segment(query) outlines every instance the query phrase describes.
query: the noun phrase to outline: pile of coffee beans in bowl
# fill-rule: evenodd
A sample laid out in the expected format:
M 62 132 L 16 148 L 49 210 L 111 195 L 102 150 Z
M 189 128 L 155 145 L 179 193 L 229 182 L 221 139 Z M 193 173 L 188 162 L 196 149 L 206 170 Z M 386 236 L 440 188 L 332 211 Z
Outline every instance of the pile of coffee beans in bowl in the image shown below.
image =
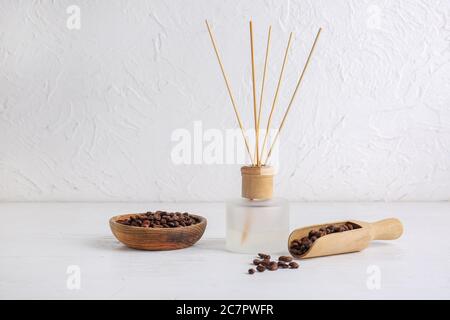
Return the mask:
M 200 222 L 200 220 L 193 216 L 187 213 L 173 212 L 158 211 L 154 212 L 149 212 L 130 216 L 129 218 L 118 220 L 116 222 L 124 225 L 147 228 L 173 228 L 190 226 L 196 224 Z
M 339 225 L 330 225 L 322 227 L 317 230 L 311 230 L 308 235 L 300 239 L 296 239 L 291 242 L 289 248 L 290 252 L 295 255 L 302 255 L 306 253 L 317 239 L 323 236 L 334 233 L 341 232 L 349 231 L 351 230 L 360 228 L 360 226 L 356 224 L 349 222 Z

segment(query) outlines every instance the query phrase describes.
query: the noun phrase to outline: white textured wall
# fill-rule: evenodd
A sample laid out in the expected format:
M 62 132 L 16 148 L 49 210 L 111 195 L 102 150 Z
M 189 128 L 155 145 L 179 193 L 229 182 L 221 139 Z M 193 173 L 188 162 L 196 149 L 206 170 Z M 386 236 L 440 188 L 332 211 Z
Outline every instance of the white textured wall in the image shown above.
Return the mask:
M 212 24 L 240 107 L 245 108 L 244 116 L 247 127 L 251 122 L 251 102 L 248 36 L 248 18 L 254 17 L 257 67 L 262 68 L 266 26 L 273 24 L 273 47 L 267 91 L 272 94 L 288 32 L 296 32 L 279 106 L 284 108 L 317 27 L 324 27 L 321 39 L 297 101 L 287 123 L 280 146 L 281 165 L 277 183 L 277 194 L 298 200 L 450 200 L 450 1 L 359 1 L 278 1 L 215 1 L 210 0 L 156 1 L 32 1 L 0 0 L 0 200 L 69 200 L 123 201 L 132 200 L 218 200 L 239 195 L 239 165 L 174 165 L 171 160 L 171 133 L 178 128 L 192 129 L 194 120 L 202 120 L 203 128 L 235 128 L 235 120 L 204 24 L 205 17 Z M 68 30 L 66 8 L 73 3 L 81 7 L 81 30 Z

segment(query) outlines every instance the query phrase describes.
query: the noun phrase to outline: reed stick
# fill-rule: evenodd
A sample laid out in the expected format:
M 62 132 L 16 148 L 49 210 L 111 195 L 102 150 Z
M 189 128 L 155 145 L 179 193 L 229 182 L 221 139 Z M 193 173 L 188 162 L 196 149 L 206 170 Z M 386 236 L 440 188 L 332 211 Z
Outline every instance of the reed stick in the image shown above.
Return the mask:
M 264 163 L 265 164 L 266 164 L 270 157 L 274 146 L 281 131 L 284 126 L 287 116 L 291 108 L 293 102 L 296 96 L 298 90 L 301 84 L 306 70 L 308 66 L 318 40 L 321 32 L 322 28 L 319 28 L 319 29 L 316 36 L 310 51 L 307 59 L 303 68 L 302 72 L 300 76 L 293 94 L 287 108 L 280 125 L 273 142 L 270 148 L 266 159 Z
M 252 75 L 252 82 L 253 104 L 254 121 L 255 133 L 255 156 L 256 158 L 254 162 L 255 162 L 258 167 L 260 162 L 259 155 L 259 131 L 257 115 L 257 110 L 256 87 L 255 72 L 254 53 L 254 49 L 253 30 L 252 21 L 249 22 L 250 35 L 251 53 Z
M 270 112 L 267 123 L 266 130 L 263 142 L 262 147 L 260 158 L 263 158 L 264 154 L 264 152 L 270 128 L 275 107 L 277 101 L 278 95 L 282 80 L 285 67 L 292 38 L 293 34 L 291 31 L 289 38 L 286 48 L 280 73 L 275 93 Z
M 259 104 L 258 121 L 258 139 L 259 141 L 259 136 L 260 124 L 262 108 L 263 99 L 266 74 L 267 69 L 269 52 L 271 36 L 271 32 L 272 26 L 269 26 L 267 42 L 265 58 L 263 74 L 261 87 L 260 100 Z M 261 165 L 261 161 L 257 162 L 257 166 Z M 262 157 L 262 152 L 259 156 L 259 159 L 263 158 Z
M 251 154 L 249 145 L 243 126 L 239 113 L 236 106 L 235 100 L 233 96 L 229 82 L 227 76 L 225 72 L 224 67 L 219 54 L 214 37 L 211 30 L 207 20 L 205 20 L 205 21 L 210 37 L 218 62 L 225 82 L 230 99 L 235 113 L 236 118 L 238 122 L 245 144 L 248 154 L 252 163 L 252 165 L 254 165 L 253 160 L 253 158 Z

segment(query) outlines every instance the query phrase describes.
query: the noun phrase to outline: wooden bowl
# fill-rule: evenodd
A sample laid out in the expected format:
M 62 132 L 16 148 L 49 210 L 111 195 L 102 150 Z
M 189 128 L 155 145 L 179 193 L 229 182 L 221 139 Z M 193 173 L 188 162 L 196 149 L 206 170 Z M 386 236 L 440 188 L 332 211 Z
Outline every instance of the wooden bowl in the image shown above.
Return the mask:
M 125 214 L 112 217 L 109 222 L 112 232 L 119 241 L 131 248 L 145 250 L 172 250 L 185 248 L 193 245 L 201 238 L 205 230 L 207 223 L 206 218 L 195 215 L 190 215 L 200 221 L 194 225 L 182 227 L 170 228 L 148 228 L 124 225 L 116 221 L 119 220 L 126 219 L 137 214 Z

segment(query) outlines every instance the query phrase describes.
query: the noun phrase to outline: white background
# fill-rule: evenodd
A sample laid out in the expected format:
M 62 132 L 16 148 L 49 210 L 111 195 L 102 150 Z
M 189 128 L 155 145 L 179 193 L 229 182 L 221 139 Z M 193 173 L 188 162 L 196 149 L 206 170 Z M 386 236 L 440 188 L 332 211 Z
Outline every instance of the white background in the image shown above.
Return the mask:
M 237 126 L 203 20 L 208 18 L 212 26 L 246 126 L 251 126 L 251 92 L 248 31 L 248 19 L 254 20 L 258 82 L 261 77 L 267 28 L 272 23 L 272 46 L 265 109 L 272 97 L 288 33 L 294 31 L 295 37 L 279 102 L 275 125 L 279 121 L 318 27 L 323 27 L 322 35 L 305 80 L 283 133 L 280 146 L 280 170 L 277 180 L 277 193 L 292 200 L 324 201 L 373 200 L 450 200 L 450 1 L 444 1 L 192 1 L 24 1 L 2 0 L 0 4 L 0 201 L 210 201 L 239 196 L 239 165 L 175 165 L 171 159 L 171 134 L 178 128 L 193 130 L 193 122 L 201 119 L 203 128 L 225 130 Z M 67 7 L 75 4 L 81 8 L 81 30 L 67 29 Z

